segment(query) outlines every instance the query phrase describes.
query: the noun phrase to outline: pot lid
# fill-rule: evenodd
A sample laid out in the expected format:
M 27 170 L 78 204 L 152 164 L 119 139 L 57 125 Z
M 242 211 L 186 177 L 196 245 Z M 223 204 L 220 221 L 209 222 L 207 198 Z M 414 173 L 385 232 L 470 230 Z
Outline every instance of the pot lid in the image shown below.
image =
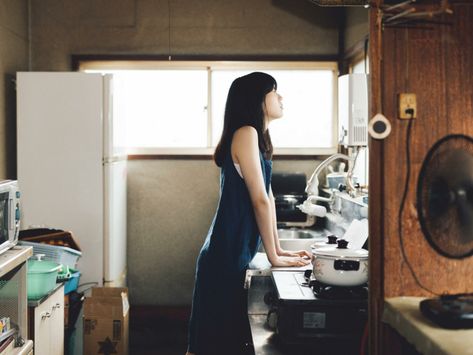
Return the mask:
M 61 266 L 60 264 L 49 261 L 37 260 L 28 260 L 28 268 L 27 272 L 30 274 L 39 273 L 48 273 L 53 272 L 59 270 Z
M 337 245 L 337 241 L 338 237 L 334 235 L 331 235 L 329 236 L 323 240 L 315 242 L 316 243 L 311 244 L 311 248 L 330 247 L 336 247 Z
M 351 249 L 347 248 L 348 242 L 342 238 L 337 241 L 337 246 L 328 246 L 319 248 L 314 251 L 314 255 L 329 257 L 348 258 L 367 259 L 369 254 L 367 250 L 363 249 Z

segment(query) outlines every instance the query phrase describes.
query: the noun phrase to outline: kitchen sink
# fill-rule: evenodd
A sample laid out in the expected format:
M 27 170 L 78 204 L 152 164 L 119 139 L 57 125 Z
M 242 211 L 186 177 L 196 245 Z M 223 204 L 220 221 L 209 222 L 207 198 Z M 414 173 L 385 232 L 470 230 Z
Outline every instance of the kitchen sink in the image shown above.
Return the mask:
M 329 235 L 327 231 L 323 230 L 312 230 L 296 228 L 292 228 L 290 229 L 278 229 L 278 235 L 280 240 L 283 239 L 306 239 L 321 238 L 325 237 Z
M 282 249 L 289 250 L 304 250 L 311 251 L 311 245 L 317 241 L 326 240 L 326 237 L 332 234 L 327 230 L 323 229 L 319 230 L 315 230 L 299 228 L 291 228 L 289 229 L 278 229 L 279 241 Z M 259 251 L 265 251 L 262 243 Z

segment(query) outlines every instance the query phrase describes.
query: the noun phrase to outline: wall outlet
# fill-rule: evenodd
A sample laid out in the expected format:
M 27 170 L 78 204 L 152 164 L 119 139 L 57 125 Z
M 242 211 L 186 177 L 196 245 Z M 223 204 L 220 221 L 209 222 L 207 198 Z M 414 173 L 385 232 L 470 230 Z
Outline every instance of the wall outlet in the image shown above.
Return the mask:
M 400 94 L 399 95 L 399 118 L 402 119 L 407 119 L 416 118 L 417 111 L 416 94 L 410 93 L 402 93 Z

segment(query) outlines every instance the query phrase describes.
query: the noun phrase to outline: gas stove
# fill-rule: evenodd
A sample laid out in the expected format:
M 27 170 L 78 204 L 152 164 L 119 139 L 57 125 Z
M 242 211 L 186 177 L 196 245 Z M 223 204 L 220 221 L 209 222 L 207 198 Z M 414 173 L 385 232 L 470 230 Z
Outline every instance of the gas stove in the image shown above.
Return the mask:
M 270 314 L 276 314 L 276 330 L 282 342 L 289 344 L 317 344 L 321 342 L 331 341 L 338 346 L 346 343 L 350 349 L 358 349 L 364 329 L 367 323 L 368 295 L 368 290 L 366 285 L 348 288 L 325 285 L 315 280 L 308 269 L 306 272 L 302 271 L 272 271 L 272 278 L 276 291 Z

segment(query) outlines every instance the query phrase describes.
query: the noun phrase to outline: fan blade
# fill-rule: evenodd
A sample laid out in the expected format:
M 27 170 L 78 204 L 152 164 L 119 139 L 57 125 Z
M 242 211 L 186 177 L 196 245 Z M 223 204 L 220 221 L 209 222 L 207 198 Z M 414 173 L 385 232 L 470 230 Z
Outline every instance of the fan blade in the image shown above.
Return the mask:
M 460 237 L 460 241 L 465 244 L 470 242 L 473 238 L 473 185 L 471 182 L 467 182 L 462 186 L 457 186 L 455 192 L 455 200 L 457 208 L 458 215 L 460 222 L 460 227 L 463 233 L 461 233 Z
M 450 189 L 446 180 L 439 176 L 434 178 L 429 190 L 428 197 L 428 216 L 432 218 L 437 218 L 443 215 L 447 212 L 455 197 L 453 193 Z
M 422 165 L 417 183 L 417 208 L 419 221 L 423 232 L 430 245 L 439 253 L 447 257 L 459 259 L 473 255 L 473 137 L 459 134 L 452 134 L 444 137 L 439 140 L 430 148 Z
M 452 149 L 442 155 L 442 162 L 437 171 L 437 175 L 446 181 L 452 190 L 455 190 L 455 187 L 463 185 L 467 181 L 473 181 L 473 154 L 460 149 Z

